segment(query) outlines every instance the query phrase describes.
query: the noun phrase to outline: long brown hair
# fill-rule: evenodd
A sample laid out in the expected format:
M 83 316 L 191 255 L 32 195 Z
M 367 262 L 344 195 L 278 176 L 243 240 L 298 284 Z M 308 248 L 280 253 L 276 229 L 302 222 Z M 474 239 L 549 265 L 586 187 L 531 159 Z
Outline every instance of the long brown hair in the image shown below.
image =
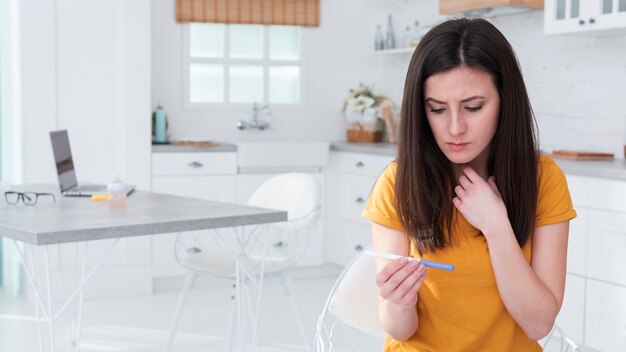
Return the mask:
M 500 110 L 497 128 L 492 141 L 488 162 L 488 174 L 494 176 L 508 212 L 508 216 L 519 245 L 524 246 L 534 229 L 538 187 L 537 175 L 539 155 L 535 129 L 536 124 L 518 61 L 510 44 L 498 29 L 486 20 L 465 18 L 446 21 L 430 30 L 419 43 L 411 60 L 406 78 L 402 105 L 397 159 L 397 172 L 395 186 L 396 206 L 400 221 L 408 234 L 412 237 L 417 248 L 420 253 L 441 249 L 450 244 L 453 220 L 452 190 L 457 183 L 452 164 L 438 147 L 427 119 L 424 100 L 424 82 L 430 76 L 462 66 L 483 70 L 491 75 L 500 96 Z

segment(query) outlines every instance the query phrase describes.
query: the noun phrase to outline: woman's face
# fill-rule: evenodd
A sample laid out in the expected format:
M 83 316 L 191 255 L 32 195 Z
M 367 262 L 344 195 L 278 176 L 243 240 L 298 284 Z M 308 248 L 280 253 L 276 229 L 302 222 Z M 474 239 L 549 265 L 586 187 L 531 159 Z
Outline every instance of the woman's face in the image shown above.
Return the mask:
M 490 146 L 496 130 L 500 108 L 500 97 L 490 74 L 484 71 L 466 67 L 460 67 L 440 73 L 428 77 L 424 84 L 424 97 L 426 113 L 428 121 L 438 146 L 449 160 L 456 164 L 477 164 L 472 167 L 486 170 L 486 165 L 489 154 Z

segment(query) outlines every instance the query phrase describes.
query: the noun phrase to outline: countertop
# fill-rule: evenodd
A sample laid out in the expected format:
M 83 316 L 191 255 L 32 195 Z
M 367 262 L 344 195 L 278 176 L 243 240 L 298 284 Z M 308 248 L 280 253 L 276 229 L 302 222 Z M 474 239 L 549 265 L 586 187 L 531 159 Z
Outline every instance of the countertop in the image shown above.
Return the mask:
M 608 161 L 579 161 L 552 157 L 565 173 L 573 175 L 606 178 L 626 180 L 626 160 L 619 159 Z M 361 143 L 333 142 L 331 145 L 331 150 L 346 152 L 391 156 L 395 156 L 396 150 L 396 145 L 387 143 Z
M 620 159 L 609 161 L 579 161 L 557 158 L 553 158 L 566 174 L 585 176 L 626 180 L 626 160 Z M 387 156 L 395 156 L 397 145 L 388 143 L 351 143 L 343 141 L 331 142 L 330 147 L 331 151 L 335 151 Z M 152 145 L 152 153 L 158 153 L 185 152 L 236 152 L 238 147 L 234 144 L 228 143 L 222 143 L 215 147 L 195 147 L 171 145 Z
M 238 147 L 234 144 L 228 143 L 219 143 L 218 141 L 219 145 L 212 147 L 202 147 L 186 146 L 167 144 L 152 144 L 152 153 L 167 153 L 190 152 L 236 152 Z

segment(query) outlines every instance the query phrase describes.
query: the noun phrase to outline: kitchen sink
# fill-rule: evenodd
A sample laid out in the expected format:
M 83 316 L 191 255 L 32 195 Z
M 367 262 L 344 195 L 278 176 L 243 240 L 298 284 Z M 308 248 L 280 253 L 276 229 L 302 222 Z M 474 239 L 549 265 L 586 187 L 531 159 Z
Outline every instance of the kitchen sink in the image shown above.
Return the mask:
M 329 142 L 243 142 L 237 144 L 237 162 L 240 172 L 273 171 L 309 171 L 318 170 L 328 163 L 329 147 Z

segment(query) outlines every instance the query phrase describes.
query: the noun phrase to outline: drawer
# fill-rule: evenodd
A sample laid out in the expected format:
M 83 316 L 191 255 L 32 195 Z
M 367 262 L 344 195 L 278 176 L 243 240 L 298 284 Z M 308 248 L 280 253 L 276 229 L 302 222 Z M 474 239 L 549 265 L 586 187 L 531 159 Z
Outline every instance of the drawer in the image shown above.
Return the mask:
M 341 184 L 343 185 L 343 189 L 341 197 L 341 212 L 342 218 L 367 224 L 370 222 L 361 216 L 361 214 L 368 200 L 371 190 L 377 179 L 372 177 L 367 177 L 343 174 L 341 177 Z
M 626 344 L 626 287 L 622 287 L 590 279 L 587 279 L 587 286 L 586 308 L 585 331 L 585 345 L 594 349 L 602 351 L 624 351 Z
M 236 174 L 237 170 L 237 160 L 236 153 L 232 152 L 209 152 L 205 153 L 156 153 L 152 154 L 152 176 L 200 175 L 221 174 Z
M 585 290 L 586 281 L 584 277 L 576 276 L 578 275 L 566 274 L 566 283 L 563 303 L 560 311 L 556 319 L 556 324 L 563 330 L 564 334 L 580 345 L 583 345 Z
M 344 236 L 344 252 L 346 263 L 356 255 L 362 251 L 371 247 L 372 246 L 371 231 L 371 226 L 344 220 L 341 225 Z
M 337 161 L 341 171 L 352 174 L 376 177 L 377 178 L 387 166 L 390 163 L 394 160 L 394 157 L 387 156 L 373 155 L 354 153 L 337 153 Z
M 601 210 L 589 209 L 589 217 L 587 243 L 587 276 L 593 278 L 607 281 L 621 285 L 626 287 L 626 214 Z

